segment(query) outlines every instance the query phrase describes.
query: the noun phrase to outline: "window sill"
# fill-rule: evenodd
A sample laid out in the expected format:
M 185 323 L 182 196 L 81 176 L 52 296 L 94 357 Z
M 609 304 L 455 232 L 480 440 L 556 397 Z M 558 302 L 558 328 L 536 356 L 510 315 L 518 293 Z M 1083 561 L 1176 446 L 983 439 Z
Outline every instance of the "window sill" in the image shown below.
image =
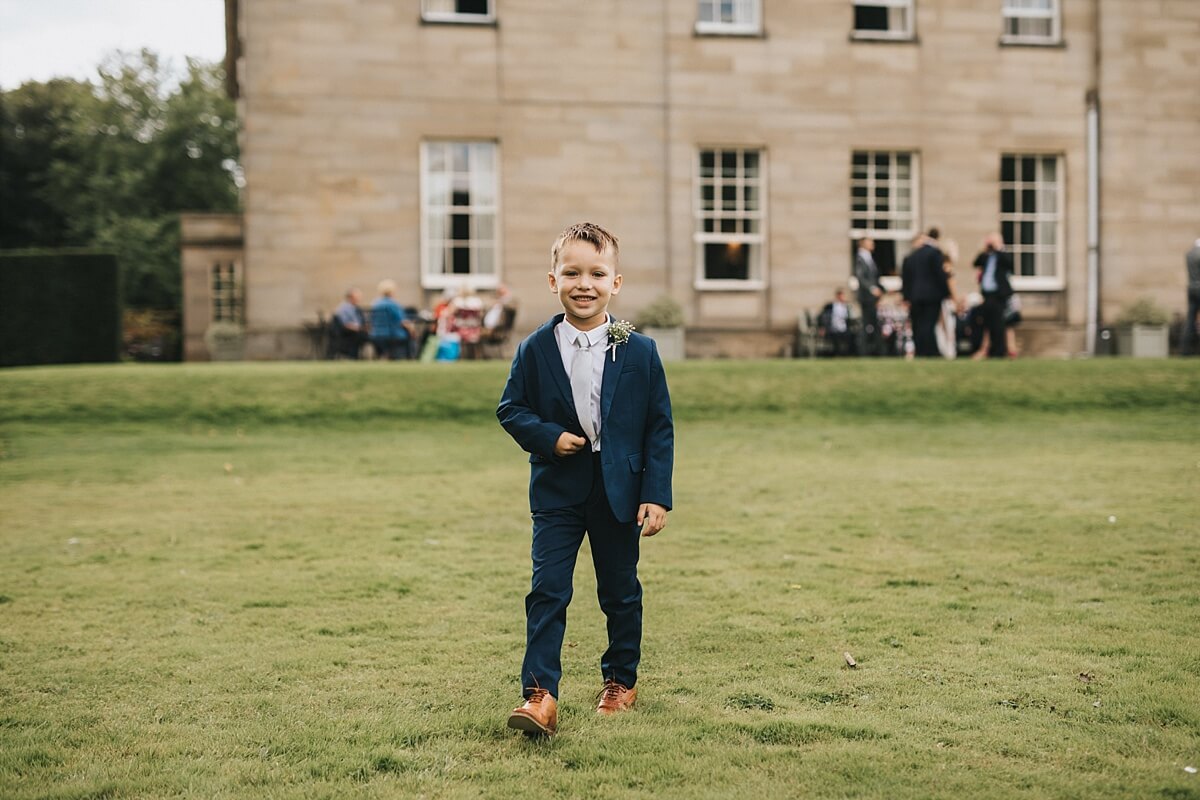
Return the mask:
M 1055 277 L 1011 276 L 1009 280 L 1014 291 L 1021 292 L 1036 292 L 1041 291 L 1048 292 L 1061 291 L 1065 289 L 1065 285 L 1062 279 Z
M 421 16 L 421 25 L 438 26 L 460 26 L 490 28 L 498 28 L 498 20 L 494 17 L 488 17 L 461 15 L 463 16 Z
M 998 43 L 1001 48 L 1011 47 L 1015 47 L 1019 48 L 1024 47 L 1046 49 L 1066 49 L 1066 42 L 1062 39 L 1035 39 L 1011 37 L 1001 37 Z
M 850 42 L 895 44 L 920 44 L 920 39 L 914 34 L 899 34 L 879 33 L 852 31 L 849 36 Z
M 698 291 L 726 291 L 737 292 L 760 291 L 766 288 L 765 280 L 711 280 L 699 279 L 694 282 L 694 289 Z
M 426 275 L 422 277 L 421 285 L 423 289 L 432 290 L 458 289 L 465 284 L 476 290 L 482 289 L 487 290 L 495 289 L 500 283 L 499 277 L 495 275 L 469 275 L 458 274 L 454 275 Z
M 765 31 L 759 27 L 749 27 L 712 25 L 697 23 L 693 30 L 693 37 L 698 38 L 722 38 L 745 39 L 767 39 Z

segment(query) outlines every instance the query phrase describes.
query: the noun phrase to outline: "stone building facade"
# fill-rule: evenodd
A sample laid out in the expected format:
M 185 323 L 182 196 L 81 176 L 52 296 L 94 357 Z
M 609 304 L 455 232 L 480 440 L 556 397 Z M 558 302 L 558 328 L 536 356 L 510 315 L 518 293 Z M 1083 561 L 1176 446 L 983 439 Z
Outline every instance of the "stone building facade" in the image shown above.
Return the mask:
M 244 257 L 240 262 L 248 358 L 284 358 L 309 354 L 303 327 L 331 309 L 351 284 L 371 293 L 384 277 L 397 281 L 401 302 L 428 308 L 442 291 L 468 282 L 484 293 L 503 281 L 522 303 L 517 328 L 527 332 L 556 308 L 545 281 L 550 241 L 565 224 L 587 218 L 620 234 L 626 287 L 613 312 L 632 319 L 640 306 L 666 294 L 684 306 L 690 355 L 776 355 L 787 350 L 800 312 L 819 308 L 848 279 L 855 236 L 871 232 L 884 266 L 900 261 L 913 234 L 934 225 L 957 244 L 959 286 L 974 289 L 971 261 L 985 233 L 1003 229 L 1017 260 L 1027 349 L 1049 355 L 1084 352 L 1090 323 L 1108 324 L 1124 305 L 1145 294 L 1176 312 L 1184 308 L 1183 254 L 1200 234 L 1200 16 L 1198 0 L 570 0 L 551 4 L 533 0 L 229 0 L 232 63 L 243 123 Z

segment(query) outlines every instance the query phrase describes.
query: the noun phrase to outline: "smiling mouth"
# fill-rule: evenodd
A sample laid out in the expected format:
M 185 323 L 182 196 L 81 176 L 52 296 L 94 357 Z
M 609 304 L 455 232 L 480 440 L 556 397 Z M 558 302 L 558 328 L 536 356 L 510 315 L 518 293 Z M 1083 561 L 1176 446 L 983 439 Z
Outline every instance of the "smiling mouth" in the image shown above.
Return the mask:
M 576 302 L 588 302 L 596 300 L 597 298 L 593 296 L 575 296 L 571 298 Z

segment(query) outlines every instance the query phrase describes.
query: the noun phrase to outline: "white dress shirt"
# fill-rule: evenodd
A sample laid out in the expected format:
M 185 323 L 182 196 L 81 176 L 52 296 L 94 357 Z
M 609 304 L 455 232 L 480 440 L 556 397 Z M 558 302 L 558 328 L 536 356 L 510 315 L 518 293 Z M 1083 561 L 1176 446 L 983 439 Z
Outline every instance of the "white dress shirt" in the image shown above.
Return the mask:
M 556 339 L 566 374 L 571 375 L 573 362 L 576 357 L 590 357 L 593 371 L 591 405 L 591 414 L 596 438 L 590 445 L 593 452 L 600 451 L 600 436 L 601 424 L 600 401 L 605 357 L 607 350 L 609 321 L 589 331 L 580 331 L 564 319 L 555 328 Z M 587 337 L 591 347 L 586 351 L 581 350 L 575 343 L 581 334 Z

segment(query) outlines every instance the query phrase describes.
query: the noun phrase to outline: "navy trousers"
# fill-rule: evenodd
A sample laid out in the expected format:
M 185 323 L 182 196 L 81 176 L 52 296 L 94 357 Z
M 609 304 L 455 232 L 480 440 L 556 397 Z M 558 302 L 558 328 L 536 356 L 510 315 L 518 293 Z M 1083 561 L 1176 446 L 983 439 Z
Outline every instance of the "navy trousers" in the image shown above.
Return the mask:
M 603 485 L 598 452 L 593 454 L 593 485 L 587 500 L 581 505 L 533 512 L 532 560 L 533 568 L 531 591 L 526 597 L 527 643 L 520 681 L 525 695 L 538 686 L 558 697 L 561 674 L 561 651 L 566 625 L 567 609 L 573 594 L 572 578 L 583 536 L 588 536 L 595 569 L 599 604 L 607 620 L 608 646 L 601 659 L 601 674 L 632 689 L 636 683 L 642 631 L 642 588 L 637 578 L 640 532 L 636 522 L 621 523 L 613 516 Z

